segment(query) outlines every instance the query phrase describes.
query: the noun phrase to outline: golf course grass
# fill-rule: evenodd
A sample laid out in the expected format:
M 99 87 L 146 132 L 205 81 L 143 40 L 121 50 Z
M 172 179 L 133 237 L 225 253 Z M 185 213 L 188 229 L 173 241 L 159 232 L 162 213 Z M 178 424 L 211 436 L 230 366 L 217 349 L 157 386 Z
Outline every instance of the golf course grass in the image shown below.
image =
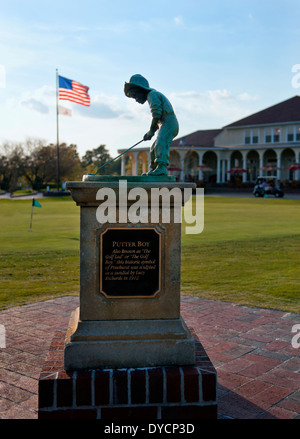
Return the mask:
M 207 197 L 205 201 L 205 222 L 203 234 L 197 235 L 184 235 L 182 245 L 182 291 L 187 294 L 233 302 L 239 304 L 283 310 L 294 312 L 300 312 L 300 273 L 299 266 L 300 244 L 300 230 L 299 226 L 300 212 L 300 200 L 292 200 L 268 198 L 258 199 L 247 198 Z
M 50 199 L 38 200 L 42 207 L 33 207 L 32 231 L 30 229 L 31 205 L 33 200 L 0 200 L 0 227 L 1 233 L 0 256 L 0 309 L 8 307 L 51 298 L 63 295 L 79 294 L 79 209 L 70 198 Z
M 205 197 L 205 218 L 204 231 L 197 235 L 185 235 L 185 224 L 182 225 L 182 255 L 181 288 L 183 293 L 208 298 L 228 301 L 238 304 L 277 309 L 293 312 L 300 312 L 299 286 L 300 282 L 299 257 L 300 251 L 300 200 L 265 198 L 260 199 L 250 198 Z M 0 251 L 0 309 L 55 297 L 79 293 L 79 209 L 71 198 L 49 199 L 38 200 L 43 207 L 33 207 L 32 231 L 29 231 L 32 200 L 0 200 L 0 228 L 1 232 Z

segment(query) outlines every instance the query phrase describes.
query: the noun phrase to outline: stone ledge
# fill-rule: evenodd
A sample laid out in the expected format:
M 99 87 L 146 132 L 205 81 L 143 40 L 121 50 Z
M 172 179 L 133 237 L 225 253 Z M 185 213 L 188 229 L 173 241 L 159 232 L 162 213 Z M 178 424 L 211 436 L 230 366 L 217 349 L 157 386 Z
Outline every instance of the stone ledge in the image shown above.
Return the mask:
M 123 320 L 105 321 L 97 321 L 79 320 L 79 307 L 71 316 L 69 327 L 67 333 L 64 354 L 64 366 L 66 370 L 74 370 L 108 368 L 134 368 L 179 365 L 193 365 L 195 361 L 195 341 L 182 318 L 174 319 Z
M 74 201 L 79 205 L 86 206 L 93 206 L 97 207 L 101 204 L 101 200 L 97 198 L 96 194 L 100 188 L 110 188 L 114 190 L 117 202 L 117 207 L 129 206 L 137 201 L 136 200 L 128 199 L 128 194 L 130 190 L 138 186 L 147 191 L 147 196 L 151 198 L 152 190 L 159 190 L 166 189 L 168 190 L 177 189 L 181 191 L 180 200 L 175 201 L 172 196 L 167 200 L 168 206 L 174 207 L 175 206 L 182 206 L 187 202 L 191 195 L 190 191 L 185 194 L 183 189 L 188 189 L 192 190 L 196 188 L 196 184 L 189 182 L 177 182 L 160 177 L 156 177 L 151 180 L 148 176 L 144 181 L 140 178 L 136 177 L 129 180 L 126 178 L 114 177 L 110 180 L 102 181 L 71 181 L 66 184 L 67 188 L 70 192 Z M 156 203 L 152 203 L 152 207 L 165 207 L 165 206 L 160 197 Z M 121 190 L 122 196 L 120 200 L 120 185 L 123 185 Z M 148 201 L 146 205 L 148 207 Z M 125 201 L 125 206 L 123 203 Z
M 87 182 L 85 181 L 110 182 L 114 182 L 122 180 L 124 181 L 137 183 L 138 182 L 144 182 L 148 183 L 159 182 L 176 182 L 176 177 L 167 175 L 163 176 L 147 176 L 149 175 L 143 176 L 144 175 L 138 176 L 115 176 L 109 175 L 89 174 L 85 174 L 87 175 L 83 175 L 82 181 Z

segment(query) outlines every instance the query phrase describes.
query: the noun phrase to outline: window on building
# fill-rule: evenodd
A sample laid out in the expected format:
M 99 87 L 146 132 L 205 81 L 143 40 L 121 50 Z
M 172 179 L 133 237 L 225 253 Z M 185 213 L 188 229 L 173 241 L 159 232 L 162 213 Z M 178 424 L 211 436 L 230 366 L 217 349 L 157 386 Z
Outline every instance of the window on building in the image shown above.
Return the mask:
M 265 143 L 277 143 L 281 141 L 281 130 L 278 126 L 277 128 L 265 128 Z M 300 134 L 300 131 L 299 132 Z
M 259 131 L 258 129 L 254 129 L 253 131 L 252 129 L 252 143 L 255 144 L 259 143 Z
M 296 141 L 300 141 L 300 126 L 296 126 Z
M 244 143 L 247 144 L 257 144 L 259 141 L 259 130 L 257 129 L 246 129 L 244 135 Z
M 280 128 L 274 128 L 273 133 L 273 142 L 280 142 Z
M 251 142 L 251 130 L 245 130 L 245 144 L 250 144 Z
M 272 139 L 272 129 L 270 128 L 266 128 L 265 131 L 265 143 L 271 143 Z
M 288 126 L 287 129 L 287 141 L 290 142 L 294 141 L 294 132 L 295 130 L 293 126 Z

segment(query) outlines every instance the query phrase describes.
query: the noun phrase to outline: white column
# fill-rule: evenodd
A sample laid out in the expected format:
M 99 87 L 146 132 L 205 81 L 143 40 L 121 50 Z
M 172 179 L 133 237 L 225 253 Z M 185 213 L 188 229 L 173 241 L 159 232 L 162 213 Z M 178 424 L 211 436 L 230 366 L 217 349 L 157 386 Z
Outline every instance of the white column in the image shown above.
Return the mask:
M 217 155 L 217 177 L 216 182 L 217 184 L 220 183 L 221 166 L 221 164 L 220 156 L 218 153 Z
M 134 169 L 134 173 L 135 171 L 134 175 L 137 176 L 138 176 L 138 152 L 136 151 L 133 152 L 135 164 Z
M 296 150 L 295 151 L 295 162 L 298 163 L 300 162 L 300 151 Z M 295 173 L 295 180 L 299 181 L 300 179 L 300 170 L 297 170 Z
M 229 175 L 227 171 L 231 170 L 230 169 L 231 158 L 229 158 L 231 157 L 227 158 L 226 163 L 227 167 L 226 165 L 226 181 L 229 181 L 230 179 L 230 173 Z
M 142 168 L 142 172 L 145 173 L 147 172 L 147 160 L 145 156 L 143 154 L 143 161 Z
M 178 151 L 180 156 L 180 169 L 181 167 L 180 176 L 180 181 L 184 181 L 184 163 L 185 151 Z
M 244 168 L 242 169 L 247 169 L 247 152 L 243 151 L 242 153 L 243 159 L 242 163 L 243 163 L 242 167 Z M 243 173 L 242 177 L 242 181 L 243 183 L 247 182 L 247 173 Z
M 222 181 L 220 182 L 225 183 L 226 167 L 226 161 L 224 158 L 222 161 Z
M 121 159 L 121 176 L 125 176 L 125 154 L 124 154 Z
M 199 164 L 199 166 L 202 165 L 203 161 L 203 153 L 198 152 L 199 160 L 198 166 Z M 203 179 L 203 171 L 199 170 L 198 174 L 198 178 L 201 182 Z
M 277 167 L 280 168 L 281 168 L 281 155 L 282 151 L 280 150 L 274 150 L 276 151 L 277 159 Z M 277 179 L 279 179 L 280 181 L 281 175 L 281 171 L 279 168 L 277 171 Z
M 260 150 L 258 151 L 259 157 L 259 169 L 263 167 L 264 165 L 263 161 L 263 157 L 265 152 L 265 150 Z M 258 171 L 259 175 L 260 174 L 264 171 Z

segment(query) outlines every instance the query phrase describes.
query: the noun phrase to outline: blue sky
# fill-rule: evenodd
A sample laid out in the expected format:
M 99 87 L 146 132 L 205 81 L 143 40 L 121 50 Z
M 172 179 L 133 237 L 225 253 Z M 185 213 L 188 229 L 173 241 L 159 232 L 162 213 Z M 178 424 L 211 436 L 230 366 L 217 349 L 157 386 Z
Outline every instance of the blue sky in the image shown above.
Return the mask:
M 61 1 L 12 0 L 2 3 L 0 21 L 0 124 L 0 143 L 7 141 L 23 141 L 27 137 L 43 138 L 47 142 L 56 142 L 55 91 L 55 72 L 57 67 L 62 76 L 78 81 L 90 87 L 91 104 L 89 108 L 61 101 L 62 105 L 72 109 L 72 117 L 60 116 L 60 141 L 77 144 L 80 153 L 105 143 L 114 157 L 118 149 L 128 147 L 140 140 L 149 128 L 151 120 L 148 104 L 142 106 L 124 96 L 123 87 L 133 74 L 140 73 L 149 80 L 150 86 L 163 92 L 171 101 L 179 120 L 181 136 L 200 129 L 219 128 L 236 120 L 300 93 L 292 84 L 292 66 L 300 63 L 300 9 L 298 0 L 209 0 L 158 0 L 111 0 Z

